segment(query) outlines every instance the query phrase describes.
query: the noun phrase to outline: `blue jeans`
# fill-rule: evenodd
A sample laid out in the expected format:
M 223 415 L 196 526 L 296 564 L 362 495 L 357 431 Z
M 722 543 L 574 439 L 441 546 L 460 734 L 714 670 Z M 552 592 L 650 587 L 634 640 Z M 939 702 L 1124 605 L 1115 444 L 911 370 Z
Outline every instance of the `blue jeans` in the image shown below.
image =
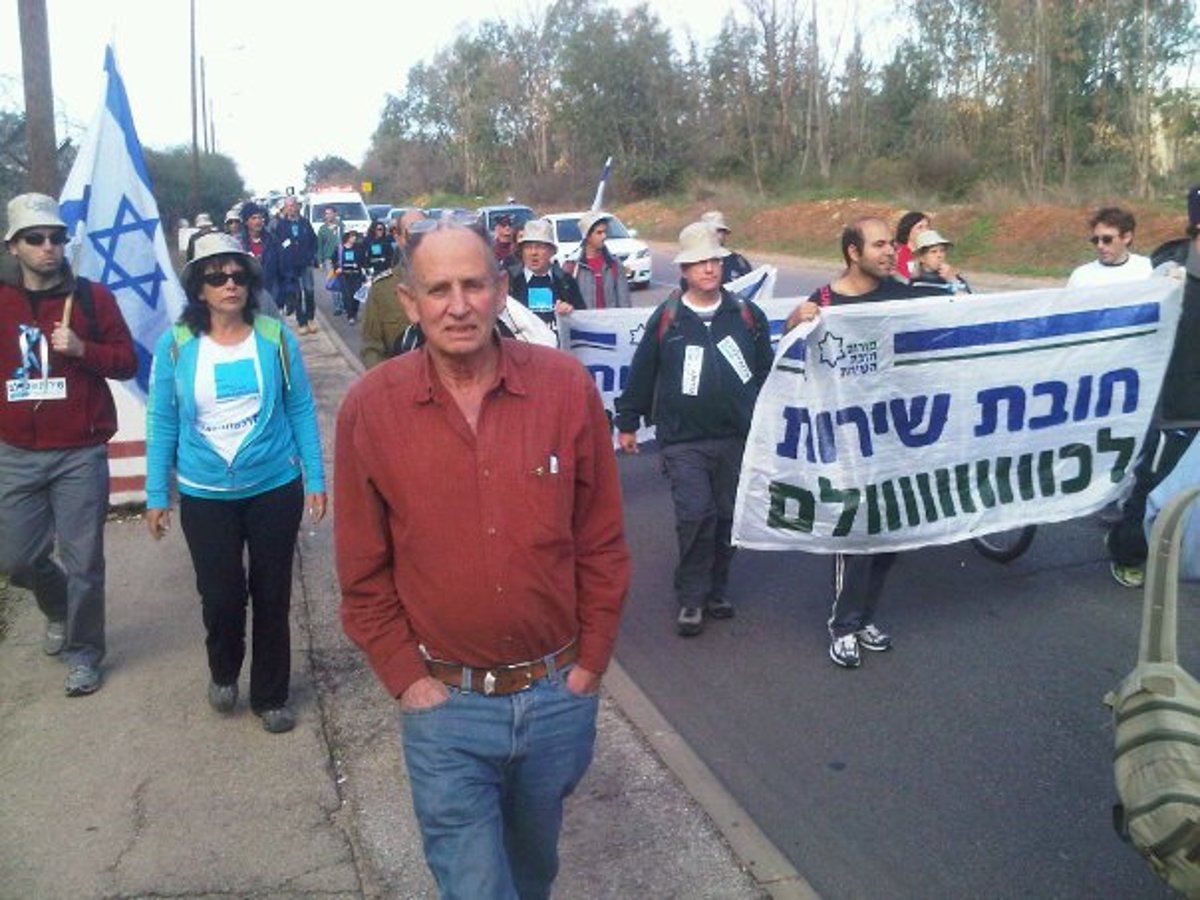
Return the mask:
M 436 707 L 401 713 L 402 737 L 416 816 L 422 832 L 425 854 L 443 900 L 501 900 L 547 898 L 558 869 L 557 843 L 562 821 L 563 802 L 578 783 L 592 760 L 599 695 L 579 696 L 568 690 L 561 672 L 540 681 L 527 691 L 499 697 L 452 689 L 449 699 Z

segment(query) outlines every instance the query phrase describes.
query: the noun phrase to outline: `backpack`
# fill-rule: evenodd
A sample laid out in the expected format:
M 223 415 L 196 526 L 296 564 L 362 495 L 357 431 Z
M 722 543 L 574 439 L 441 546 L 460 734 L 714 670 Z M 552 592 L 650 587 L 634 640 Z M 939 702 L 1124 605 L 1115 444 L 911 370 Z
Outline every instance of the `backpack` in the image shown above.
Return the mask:
M 1114 773 L 1120 802 L 1113 810 L 1113 823 L 1117 830 L 1172 887 L 1190 897 L 1200 897 L 1200 684 L 1177 661 L 1177 592 L 1180 562 L 1180 542 L 1190 505 L 1200 494 L 1200 486 L 1192 486 L 1173 497 L 1155 521 L 1150 540 L 1151 553 L 1147 561 L 1142 624 L 1137 665 L 1104 700 L 1113 710 L 1115 733 Z
M 283 339 L 281 334 L 283 326 L 279 320 L 268 316 L 256 315 L 253 330 L 278 347 L 285 392 L 290 389 L 290 359 L 287 343 Z M 172 343 L 169 351 L 173 364 L 177 364 L 180 347 L 197 337 L 186 324 L 177 324 L 172 327 Z
M 664 301 L 662 314 L 660 316 L 656 332 L 656 338 L 660 345 L 665 334 L 676 321 L 681 303 L 681 296 L 678 292 L 674 292 Z M 744 325 L 753 338 L 757 338 L 760 329 L 758 323 L 746 301 L 740 297 L 737 297 L 737 302 Z

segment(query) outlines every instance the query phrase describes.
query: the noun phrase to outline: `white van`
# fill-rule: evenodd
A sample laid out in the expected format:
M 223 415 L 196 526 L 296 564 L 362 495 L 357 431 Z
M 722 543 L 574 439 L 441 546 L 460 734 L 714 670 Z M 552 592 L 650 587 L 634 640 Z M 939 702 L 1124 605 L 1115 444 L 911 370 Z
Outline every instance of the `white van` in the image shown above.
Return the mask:
M 306 196 L 302 209 L 302 215 L 308 219 L 315 231 L 319 230 L 324 221 L 323 210 L 332 206 L 337 213 L 344 232 L 355 229 L 360 235 L 365 235 L 371 221 L 367 208 L 361 195 L 355 191 L 332 190 L 312 192 Z

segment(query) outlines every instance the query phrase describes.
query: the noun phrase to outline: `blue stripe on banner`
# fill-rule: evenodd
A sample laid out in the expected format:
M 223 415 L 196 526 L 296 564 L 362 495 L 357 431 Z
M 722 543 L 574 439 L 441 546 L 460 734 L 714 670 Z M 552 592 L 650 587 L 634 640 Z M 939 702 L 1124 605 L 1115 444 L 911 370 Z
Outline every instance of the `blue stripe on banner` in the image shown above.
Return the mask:
M 121 76 L 116 67 L 115 58 L 111 45 L 106 48 L 105 67 L 108 78 L 106 106 L 122 130 L 128 154 L 139 177 L 148 189 L 152 191 L 152 183 L 146 167 L 141 145 L 137 137 L 127 96 Z
M 571 328 L 569 333 L 570 347 L 576 347 L 579 343 L 604 348 L 616 349 L 617 335 L 611 332 L 594 332 L 578 330 Z
M 1009 343 L 1016 343 L 1061 336 L 1091 333 L 1144 325 L 1158 322 L 1160 317 L 1159 303 L 1145 303 L 1136 305 L 965 326 L 939 328 L 895 333 L 894 348 L 897 355 Z

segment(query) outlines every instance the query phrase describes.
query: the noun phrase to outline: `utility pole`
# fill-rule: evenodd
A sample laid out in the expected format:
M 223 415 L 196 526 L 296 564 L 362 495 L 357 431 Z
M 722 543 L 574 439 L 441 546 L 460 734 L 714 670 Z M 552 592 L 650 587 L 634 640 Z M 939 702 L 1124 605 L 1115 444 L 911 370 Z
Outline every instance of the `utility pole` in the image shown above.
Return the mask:
M 199 176 L 200 172 L 199 161 L 198 121 L 197 98 L 196 59 L 195 0 L 190 0 L 190 49 L 191 101 L 192 129 L 192 172 L 190 194 L 190 207 L 187 218 L 192 219 L 197 213 L 199 205 Z
M 202 54 L 200 58 L 200 101 L 202 121 L 202 126 L 201 130 L 203 134 L 205 155 L 210 152 L 209 143 L 209 120 L 208 118 L 209 106 L 206 89 L 206 79 L 205 58 Z
M 60 185 L 58 171 L 46 6 L 44 0 L 19 0 L 18 7 L 25 103 L 25 124 L 29 165 L 29 189 L 56 197 Z

